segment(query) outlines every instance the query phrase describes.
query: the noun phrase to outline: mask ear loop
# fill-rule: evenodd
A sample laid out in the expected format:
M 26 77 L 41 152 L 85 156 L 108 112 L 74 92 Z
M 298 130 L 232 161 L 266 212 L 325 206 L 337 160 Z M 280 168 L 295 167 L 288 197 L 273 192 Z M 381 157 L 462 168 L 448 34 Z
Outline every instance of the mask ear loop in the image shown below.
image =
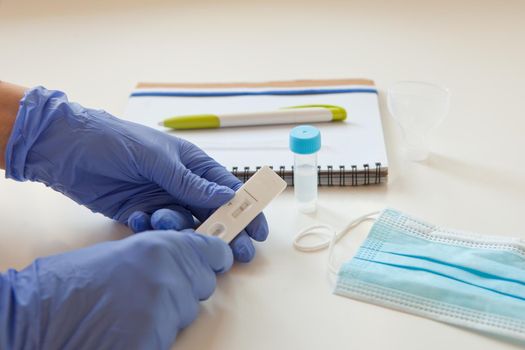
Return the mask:
M 361 216 L 353 220 L 344 227 L 341 231 L 337 232 L 332 226 L 324 224 L 310 226 L 300 231 L 294 239 L 293 244 L 295 249 L 304 252 L 313 252 L 329 248 L 329 252 L 327 266 L 330 273 L 337 275 L 339 268 L 341 264 L 336 264 L 334 260 L 334 248 L 338 241 L 343 237 L 351 230 L 363 222 L 369 220 L 375 220 L 380 211 L 374 211 Z M 320 242 L 308 245 L 307 245 L 302 242 L 304 238 L 309 236 L 314 237 L 320 237 Z
M 334 249 L 337 242 L 349 232 L 357 226 L 366 221 L 371 220 L 375 220 L 377 215 L 380 214 L 380 211 L 374 211 L 361 216 L 353 220 L 339 232 L 334 234 L 330 242 L 329 247 L 328 264 L 327 262 L 329 272 L 337 276 L 340 266 L 343 264 L 339 263 L 335 264 L 335 258 Z

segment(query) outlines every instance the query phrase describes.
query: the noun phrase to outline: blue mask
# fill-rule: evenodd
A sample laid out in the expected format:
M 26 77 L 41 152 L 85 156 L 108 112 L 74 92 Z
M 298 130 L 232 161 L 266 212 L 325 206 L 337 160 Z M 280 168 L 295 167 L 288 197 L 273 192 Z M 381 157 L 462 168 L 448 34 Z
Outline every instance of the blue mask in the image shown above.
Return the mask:
M 464 233 L 440 228 L 409 217 L 397 211 L 388 209 L 382 212 L 356 255 L 339 269 L 335 293 L 341 295 L 487 333 L 504 337 L 525 344 L 525 242 L 517 238 L 507 238 Z

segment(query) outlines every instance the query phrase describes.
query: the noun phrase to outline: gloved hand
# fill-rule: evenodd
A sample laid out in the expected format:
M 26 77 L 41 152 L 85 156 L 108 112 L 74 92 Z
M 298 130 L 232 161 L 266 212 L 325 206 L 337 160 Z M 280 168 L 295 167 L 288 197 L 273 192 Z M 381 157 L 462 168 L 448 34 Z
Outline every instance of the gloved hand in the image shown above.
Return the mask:
M 172 345 L 179 330 L 187 326 L 196 318 L 199 308 L 199 301 L 207 299 L 214 291 L 216 284 L 216 273 L 223 273 L 230 269 L 233 259 L 230 248 L 218 238 L 199 235 L 193 232 L 153 231 L 135 235 L 122 240 L 103 243 L 68 253 L 38 259 L 31 265 L 19 272 L 11 270 L 0 276 L 0 349 L 167 349 Z
M 6 177 L 21 181 L 28 180 L 42 182 L 94 211 L 126 224 L 131 214 L 138 211 L 144 224 L 132 226 L 136 230 L 149 229 L 149 215 L 161 208 L 171 209 L 180 220 L 178 229 L 194 227 L 193 215 L 202 222 L 215 210 L 233 197 L 234 191 L 241 186 L 240 181 L 196 146 L 184 140 L 141 125 L 118 119 L 101 110 L 87 109 L 75 103 L 70 103 L 64 93 L 39 87 L 28 91 L 22 100 L 16 121 L 6 149 Z M 231 244 L 235 258 L 246 263 L 254 257 L 255 249 L 249 237 L 259 241 L 266 240 L 268 228 L 264 215 L 259 215 Z

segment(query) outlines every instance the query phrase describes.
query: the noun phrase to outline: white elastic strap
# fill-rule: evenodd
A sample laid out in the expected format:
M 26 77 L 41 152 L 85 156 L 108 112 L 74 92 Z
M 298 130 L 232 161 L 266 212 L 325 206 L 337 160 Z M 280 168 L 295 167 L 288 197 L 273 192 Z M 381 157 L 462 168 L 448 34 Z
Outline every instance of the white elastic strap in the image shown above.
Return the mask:
M 381 212 L 379 211 L 375 211 L 361 216 L 353 220 L 337 233 L 334 228 L 328 225 L 323 224 L 321 225 L 314 225 L 301 230 L 294 239 L 293 244 L 296 250 L 307 252 L 312 252 L 322 250 L 328 247 L 329 249 L 328 264 L 329 273 L 337 274 L 339 266 L 334 261 L 334 248 L 337 242 L 352 229 L 365 221 L 373 219 Z M 313 237 L 319 237 L 320 239 L 318 243 L 308 245 L 301 241 L 305 238 L 310 236 Z

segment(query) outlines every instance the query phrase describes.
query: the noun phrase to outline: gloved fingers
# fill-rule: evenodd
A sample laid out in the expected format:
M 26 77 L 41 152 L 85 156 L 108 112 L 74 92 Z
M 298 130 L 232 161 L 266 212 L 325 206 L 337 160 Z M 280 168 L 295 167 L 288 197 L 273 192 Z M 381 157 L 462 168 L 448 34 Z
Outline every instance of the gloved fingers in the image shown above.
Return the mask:
M 200 250 L 198 253 L 199 255 L 197 263 L 193 262 L 189 262 L 184 264 L 184 268 L 189 279 L 190 279 L 194 297 L 201 301 L 208 299 L 212 295 L 215 290 L 216 286 L 216 274 L 207 262 L 203 262 L 200 256 Z M 192 233 L 193 236 L 196 233 Z
M 184 165 L 195 174 L 209 181 L 237 190 L 242 185 L 241 181 L 223 166 L 212 158 L 201 149 L 192 143 L 181 139 L 181 160 Z
M 141 232 L 153 229 L 158 230 L 167 230 L 171 229 L 176 230 L 181 230 L 189 228 L 194 228 L 195 224 L 193 217 L 190 211 L 182 207 L 174 205 L 169 208 L 160 209 L 156 211 L 151 215 L 141 211 L 132 212 L 128 219 L 128 225 L 133 231 L 135 233 Z
M 222 251 L 217 252 L 215 248 L 208 243 L 205 238 L 199 238 L 195 231 L 189 229 L 184 231 L 170 232 L 174 239 L 182 242 L 172 253 L 174 260 L 178 261 L 178 265 L 182 268 L 193 292 L 193 297 L 199 300 L 204 300 L 210 297 L 216 288 L 216 279 L 215 268 L 224 269 L 232 265 L 231 251 L 224 242 L 221 246 L 226 246 L 227 251 L 223 253 Z M 226 262 L 221 255 L 226 255 L 228 257 Z M 228 264 L 225 268 L 224 264 Z
M 243 231 L 233 239 L 230 243 L 231 249 L 232 249 L 235 260 L 244 263 L 250 262 L 254 258 L 255 254 L 255 248 L 251 240 L 246 231 Z
M 192 322 L 196 319 L 199 311 L 199 305 L 198 300 L 194 294 L 193 289 L 189 281 L 185 279 L 176 280 L 171 291 L 175 297 L 174 299 L 176 310 L 179 315 L 179 325 L 180 329 L 187 327 Z M 184 266 L 177 265 L 175 269 L 179 271 L 174 271 L 174 275 L 179 276 L 184 276 L 185 274 L 183 270 Z
M 184 309 L 180 316 L 180 329 L 186 328 L 188 326 L 197 318 L 199 311 L 199 304 L 197 300 L 193 301 L 188 301 L 192 299 L 186 299 L 186 301 L 177 303 L 180 308 Z
M 170 209 L 166 208 L 160 209 L 154 212 L 151 217 L 151 226 L 156 230 L 175 230 L 179 231 L 184 229 L 193 228 L 195 227 L 195 223 L 191 212 L 184 208 L 179 206 L 172 206 Z
M 232 251 L 224 241 L 216 237 L 203 235 L 198 233 L 191 233 L 186 235 L 191 241 L 192 245 L 196 251 L 198 251 L 204 260 L 215 273 L 224 273 L 228 271 L 233 264 L 233 258 Z
M 154 170 L 151 180 L 155 182 L 169 193 L 180 203 L 184 205 L 193 206 L 204 208 L 217 208 L 231 199 L 234 195 L 234 191 L 228 187 L 211 182 L 193 173 L 178 161 L 170 158 L 168 154 L 164 163 L 172 166 L 167 166 L 161 170 Z
M 248 225 L 245 230 L 250 237 L 257 241 L 265 241 L 268 236 L 269 232 L 268 224 L 266 219 L 263 213 L 259 213 Z
M 226 243 L 215 237 L 206 237 L 197 234 L 190 229 L 182 231 L 151 231 L 142 236 L 138 249 L 146 251 L 145 256 L 162 257 L 166 252 L 173 262 L 166 267 L 174 274 L 166 274 L 162 279 L 169 279 L 173 276 L 178 276 L 172 282 L 178 296 L 185 294 L 184 300 L 204 300 L 210 297 L 216 286 L 216 273 L 222 273 L 231 268 L 233 261 L 231 250 Z M 192 314 L 195 310 L 188 310 L 186 305 L 182 305 L 177 308 L 183 315 Z M 191 321 L 194 317 L 190 317 L 187 321 Z M 191 295 L 187 295 L 189 290 Z
M 199 275 L 194 275 L 193 274 L 194 278 L 199 278 L 199 280 L 192 283 L 194 287 L 193 291 L 195 296 L 201 301 L 206 300 L 212 295 L 215 290 L 216 286 L 216 275 L 214 271 L 207 265 L 206 268 L 201 271 Z
M 150 215 L 144 212 L 140 211 L 134 211 L 129 217 L 127 223 L 128 227 L 135 233 L 136 233 L 145 231 L 153 229 L 150 223 L 150 219 L 151 219 Z

